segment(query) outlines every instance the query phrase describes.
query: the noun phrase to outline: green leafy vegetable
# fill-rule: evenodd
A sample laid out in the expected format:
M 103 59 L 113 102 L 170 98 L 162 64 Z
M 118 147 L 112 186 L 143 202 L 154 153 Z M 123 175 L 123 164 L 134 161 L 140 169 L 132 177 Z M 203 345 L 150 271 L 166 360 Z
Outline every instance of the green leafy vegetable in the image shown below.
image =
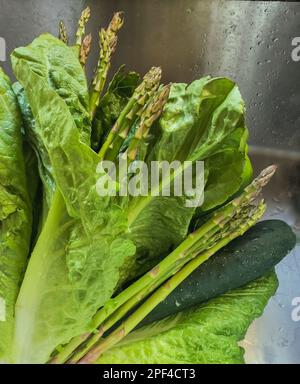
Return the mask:
M 10 360 L 14 325 L 14 307 L 22 277 L 24 272 L 29 249 L 31 232 L 31 208 L 29 196 L 27 190 L 27 182 L 25 174 L 25 164 L 22 150 L 21 123 L 21 118 L 17 101 L 8 78 L 0 67 L 0 300 L 1 304 L 0 335 L 0 358 L 6 360 Z
M 181 312 L 133 332 L 115 347 L 107 352 L 98 360 L 98 364 L 135 364 L 139 363 L 156 364 L 184 364 L 188 363 L 201 364 L 217 363 L 222 364 L 237 364 L 244 363 L 243 350 L 237 343 L 243 339 L 248 328 L 252 321 L 261 315 L 269 299 L 276 291 L 278 284 L 276 274 L 272 273 L 249 284 L 243 288 L 235 290 L 210 301 L 206 304 Z
M 30 187 L 32 199 L 34 202 L 33 206 L 34 220 L 34 226 L 36 229 L 36 234 L 40 232 L 41 228 L 47 216 L 55 190 L 55 183 L 52 174 L 52 167 L 48 156 L 46 150 L 41 142 L 35 137 L 34 133 L 36 130 L 36 122 L 34 118 L 23 88 L 18 82 L 13 85 L 13 89 L 17 97 L 22 116 L 23 121 L 25 138 L 24 143 L 24 152 L 29 174 L 28 178 L 31 180 Z M 38 192 L 40 182 L 41 179 L 42 185 Z M 39 192 L 39 196 L 35 194 Z
M 13 68 L 16 76 L 23 88 L 36 123 L 31 133 L 39 144 L 36 148 L 41 160 L 48 159 L 51 166 L 51 173 L 56 186 L 47 218 L 32 254 L 21 289 L 16 308 L 16 331 L 15 356 L 17 362 L 45 362 L 55 347 L 66 342 L 73 336 L 89 329 L 89 322 L 93 314 L 111 295 L 118 281 L 119 269 L 125 259 L 135 252 L 135 247 L 126 234 L 127 229 L 126 218 L 114 200 L 109 197 L 100 197 L 96 191 L 98 156 L 89 148 L 89 137 L 88 92 L 83 71 L 74 50 L 55 38 L 47 34 L 39 37 L 29 46 L 15 50 L 12 56 Z

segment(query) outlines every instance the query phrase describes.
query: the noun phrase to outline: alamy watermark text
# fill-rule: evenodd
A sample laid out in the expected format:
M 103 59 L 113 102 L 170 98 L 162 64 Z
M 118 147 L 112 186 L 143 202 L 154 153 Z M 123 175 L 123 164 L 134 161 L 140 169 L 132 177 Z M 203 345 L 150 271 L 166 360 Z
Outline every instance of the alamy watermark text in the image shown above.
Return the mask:
M 185 205 L 188 207 L 198 207 L 203 204 L 204 196 L 204 162 L 200 161 L 193 162 L 189 161 L 182 162 L 178 161 L 166 162 L 168 161 L 152 161 L 148 163 L 141 161 L 135 161 L 128 165 L 126 158 L 120 157 L 117 164 L 110 161 L 102 161 L 98 164 L 97 171 L 99 175 L 96 186 L 97 192 L 100 196 L 177 196 L 185 196 Z

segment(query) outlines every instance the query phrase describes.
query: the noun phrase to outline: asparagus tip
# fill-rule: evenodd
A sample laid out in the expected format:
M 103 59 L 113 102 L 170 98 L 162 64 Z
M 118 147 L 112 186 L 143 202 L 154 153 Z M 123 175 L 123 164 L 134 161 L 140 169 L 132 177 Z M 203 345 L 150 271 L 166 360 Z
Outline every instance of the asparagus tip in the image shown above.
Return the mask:
M 68 44 L 68 37 L 66 27 L 63 21 L 61 20 L 59 23 L 59 39 L 65 43 L 66 44 Z
M 87 6 L 82 12 L 80 20 L 85 21 L 83 22 L 87 22 L 90 17 L 91 13 L 91 10 L 89 6 Z
M 113 17 L 110 23 L 108 28 L 115 33 L 121 28 L 124 22 L 124 16 L 123 18 L 124 12 L 120 11 L 115 13 L 114 13 Z
M 169 97 L 171 86 L 172 84 L 170 83 L 166 85 L 162 88 L 160 95 L 160 99 L 162 100 L 163 106 L 166 103 Z
M 255 180 L 256 184 L 257 184 L 261 187 L 262 187 L 266 186 L 275 173 L 277 169 L 277 165 L 271 165 L 264 169 L 263 169 L 259 175 Z
M 157 88 L 160 81 L 162 73 L 162 71 L 160 67 L 152 67 L 145 75 L 143 81 L 144 79 L 144 82 L 146 89 L 152 89 L 157 83 Z
M 92 35 L 91 33 L 84 37 L 84 38 L 80 48 L 80 62 L 83 66 L 85 65 L 89 54 L 91 49 Z
M 170 90 L 170 84 L 163 86 L 156 94 L 153 98 L 145 108 L 145 115 L 144 117 L 142 113 L 142 120 L 144 123 L 143 118 L 147 121 L 146 125 L 150 129 L 149 125 L 151 126 L 153 122 L 159 118 L 163 111 L 165 105 L 168 99 Z M 144 135 L 148 135 L 148 130 L 144 131 Z
M 85 33 L 85 26 L 89 20 L 91 13 L 90 7 L 88 5 L 82 12 L 78 22 L 78 28 L 76 34 L 76 45 L 78 45 L 80 47 L 82 43 L 82 39 Z

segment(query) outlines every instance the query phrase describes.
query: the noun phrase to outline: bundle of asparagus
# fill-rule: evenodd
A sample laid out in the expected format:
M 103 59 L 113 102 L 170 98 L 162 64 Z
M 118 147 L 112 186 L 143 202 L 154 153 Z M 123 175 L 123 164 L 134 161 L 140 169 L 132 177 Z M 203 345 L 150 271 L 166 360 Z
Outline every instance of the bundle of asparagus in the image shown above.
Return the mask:
M 250 185 L 246 187 L 242 194 L 215 212 L 211 216 L 202 226 L 192 233 L 171 253 L 150 271 L 118 295 L 107 302 L 97 313 L 94 317 L 93 322 L 95 329 L 94 333 L 84 334 L 76 337 L 57 354 L 50 362 L 55 363 L 77 363 L 84 364 L 96 362 L 100 355 L 120 341 L 131 331 L 190 274 L 210 257 L 235 238 L 242 235 L 250 228 L 263 216 L 266 206 L 263 199 L 256 201 L 262 189 L 269 181 L 277 169 L 274 165 L 264 169 L 261 173 Z M 144 298 L 148 297 L 146 301 L 131 314 L 121 325 L 105 338 L 100 337 L 121 319 Z

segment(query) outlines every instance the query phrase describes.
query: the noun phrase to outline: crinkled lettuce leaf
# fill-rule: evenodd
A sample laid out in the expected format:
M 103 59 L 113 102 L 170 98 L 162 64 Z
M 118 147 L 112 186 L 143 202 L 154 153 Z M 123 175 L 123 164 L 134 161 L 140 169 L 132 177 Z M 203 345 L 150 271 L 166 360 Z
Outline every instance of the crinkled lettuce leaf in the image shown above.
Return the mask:
M 80 65 L 78 65 L 76 50 L 57 43 L 56 39 L 51 34 L 44 34 L 39 38 L 35 39 L 30 46 L 31 51 L 34 52 L 34 60 L 31 60 L 31 66 L 37 75 L 44 77 L 55 91 L 66 103 L 72 115 L 73 119 L 80 134 L 80 141 L 90 144 L 91 127 L 88 110 L 89 101 L 89 97 L 85 75 Z M 32 110 L 23 87 L 20 83 L 15 83 L 13 87 L 19 103 L 23 118 L 26 137 L 35 151 L 38 161 L 40 177 L 43 183 L 45 198 L 45 205 L 49 208 L 55 189 L 55 182 L 53 176 L 53 169 L 49 155 L 44 143 L 43 138 L 40 134 L 39 119 L 33 116 Z M 21 48 L 14 51 L 13 57 L 26 57 L 29 47 Z M 52 105 L 47 105 L 50 110 Z M 46 66 L 41 63 L 48 63 Z
M 0 359 L 9 360 L 11 351 L 14 325 L 14 307 L 25 267 L 28 254 L 31 232 L 31 207 L 27 187 L 27 182 L 25 174 L 25 164 L 22 149 L 21 124 L 22 125 L 21 117 L 16 98 L 11 87 L 11 83 L 0 67 L 0 311 L 1 315 L 0 322 Z
M 248 137 L 248 131 L 245 126 L 241 126 L 228 136 L 220 146 L 216 153 L 209 157 L 205 160 L 206 178 L 204 201 L 203 205 L 196 210 L 197 213 L 201 212 L 205 212 L 214 208 L 222 204 L 228 200 L 238 191 L 243 187 L 251 182 L 252 178 L 252 167 L 247 153 L 248 151 L 247 141 Z
M 115 347 L 108 351 L 98 360 L 98 364 L 134 364 L 138 363 L 147 364 L 239 364 L 244 363 L 244 351 L 238 344 L 244 337 L 249 326 L 253 320 L 261 315 L 270 297 L 274 295 L 278 285 L 276 274 L 273 272 L 239 289 L 231 291 L 202 305 L 171 316 L 133 332 Z
M 25 158 L 28 158 L 29 162 L 27 169 L 31 173 L 30 178 L 37 183 L 37 176 L 41 180 L 42 184 L 41 192 L 42 196 L 39 196 L 39 200 L 35 199 L 35 204 L 34 208 L 38 208 L 41 217 L 37 217 L 37 221 L 40 221 L 39 225 L 42 225 L 47 215 L 55 190 L 55 183 L 52 174 L 52 166 L 46 150 L 38 135 L 35 135 L 36 130 L 36 122 L 34 118 L 23 87 L 17 82 L 13 84 L 13 89 L 17 97 L 22 116 L 25 136 L 24 145 L 24 150 Z M 37 165 L 33 162 L 37 162 Z
M 245 109 L 244 102 L 237 86 L 232 80 L 225 78 L 216 78 L 204 77 L 188 85 L 181 83 L 172 85 L 169 98 L 159 122 L 154 128 L 153 140 L 149 146 L 147 161 L 155 160 L 171 162 L 175 160 L 184 161 L 204 161 L 205 178 L 204 203 L 200 208 L 187 207 L 185 197 L 135 197 L 131 199 L 128 208 L 129 222 L 131 235 L 137 246 L 137 253 L 134 260 L 128 263 L 130 276 L 144 272 L 156 263 L 159 257 L 164 257 L 186 237 L 191 220 L 205 212 L 221 205 L 233 196 L 241 187 L 250 181 L 252 174 L 251 164 L 247 155 L 247 145 L 248 131 L 245 125 L 244 117 Z
M 128 260 L 122 271 L 123 280 L 134 279 L 136 275 L 140 275 L 151 269 L 158 260 L 164 257 L 171 252 L 173 248 L 177 246 L 186 237 L 191 219 L 195 209 L 185 207 L 185 198 L 172 196 L 166 197 L 161 196 L 151 200 L 147 207 L 140 212 L 132 222 L 130 226 L 130 235 L 136 246 L 137 251 L 134 257 Z
M 98 156 L 90 147 L 88 112 L 88 91 L 84 73 L 74 50 L 52 36 L 44 33 L 28 46 L 16 49 L 12 55 L 13 69 L 17 79 L 23 88 L 35 122 L 31 132 L 37 144 L 36 149 L 42 161 L 49 161 L 55 188 L 48 214 L 28 265 L 16 306 L 15 362 L 44 363 L 56 346 L 67 342 L 74 336 L 90 329 L 90 320 L 96 311 L 112 294 L 118 281 L 119 271 L 125 259 L 135 253 L 135 246 L 128 238 L 126 217 L 116 199 L 109 197 L 100 197 L 96 191 Z

